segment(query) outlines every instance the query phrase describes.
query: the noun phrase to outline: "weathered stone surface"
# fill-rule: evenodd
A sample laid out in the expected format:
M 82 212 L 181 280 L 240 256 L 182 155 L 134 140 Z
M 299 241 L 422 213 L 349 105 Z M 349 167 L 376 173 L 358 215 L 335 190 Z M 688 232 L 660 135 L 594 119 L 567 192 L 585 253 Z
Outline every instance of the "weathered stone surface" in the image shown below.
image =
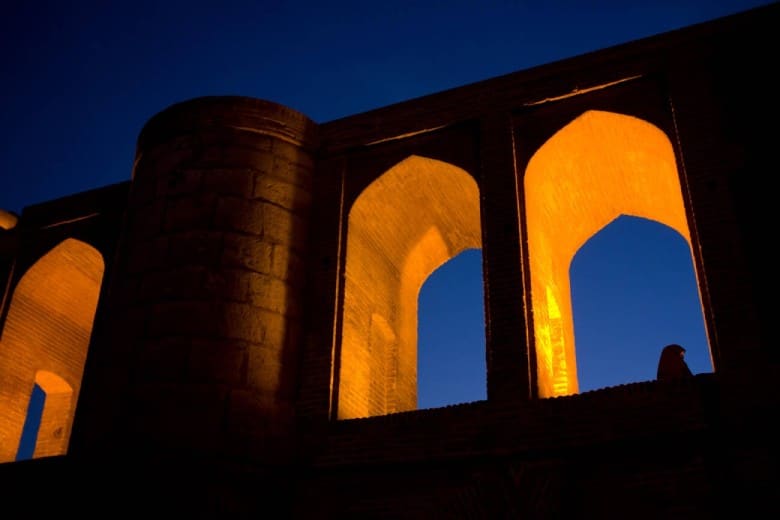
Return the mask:
M 242 268 L 252 271 L 262 273 L 269 273 L 271 270 L 271 258 L 273 245 L 258 237 L 247 235 L 243 235 L 232 233 L 226 233 L 224 239 L 224 247 L 221 257 L 221 265 L 227 268 Z
M 204 97 L 174 105 L 154 116 L 140 134 L 133 177 L 122 190 L 86 193 L 26 208 L 14 226 L 0 225 L 0 280 L 7 293 L 0 301 L 0 475 L 4 506 L 50 516 L 103 514 L 119 506 L 131 516 L 171 512 L 177 516 L 258 517 L 273 509 L 280 517 L 303 518 L 708 518 L 768 515 L 775 510 L 778 356 L 772 338 L 772 233 L 772 190 L 765 189 L 776 147 L 770 129 L 777 109 L 773 68 L 754 65 L 771 62 L 780 6 L 771 7 L 318 125 L 284 106 L 244 97 Z M 715 371 L 678 384 L 643 381 L 549 399 L 574 387 L 573 335 L 567 333 L 566 269 L 578 244 L 620 211 L 663 221 L 690 240 Z M 430 272 L 467 247 L 483 247 L 486 300 L 486 400 L 417 410 L 416 294 Z M 33 462 L 14 463 L 34 384 L 47 394 Z M 132 487 L 115 485 L 129 474 L 144 475 Z M 62 256 L 60 246 L 84 244 Z

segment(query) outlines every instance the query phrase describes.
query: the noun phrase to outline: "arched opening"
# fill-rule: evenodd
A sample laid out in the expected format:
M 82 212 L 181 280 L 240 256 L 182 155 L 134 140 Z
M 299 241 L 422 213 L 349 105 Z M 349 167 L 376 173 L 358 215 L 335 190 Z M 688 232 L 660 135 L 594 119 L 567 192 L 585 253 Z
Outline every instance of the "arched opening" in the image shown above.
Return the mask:
M 484 307 L 484 287 L 482 273 L 482 255 L 480 249 L 468 249 L 448 261 L 428 277 L 420 291 L 419 301 L 418 352 L 418 409 L 432 408 L 487 399 L 487 380 Z
M 437 268 L 466 249 L 481 249 L 481 235 L 478 185 L 468 173 L 448 163 L 413 155 L 393 167 L 369 185 L 357 199 L 349 212 L 338 384 L 337 418 L 354 418 L 380 415 L 417 408 L 418 324 L 418 296 L 423 283 Z
M 680 234 L 667 226 L 646 219 L 624 215 L 617 218 L 588 240 L 576 254 L 572 262 L 570 272 L 575 335 L 577 344 L 577 364 L 580 392 L 638 381 L 654 380 L 661 349 L 670 342 L 686 347 L 686 362 L 694 373 L 711 372 L 712 368 L 698 293 L 696 278 L 688 244 Z
M 62 454 L 66 452 L 103 275 L 104 265 L 102 257 L 97 250 L 85 243 L 74 239 L 66 239 L 42 257 L 24 274 L 13 293 L 0 343 L 0 416 L 4 417 L 0 425 L 0 463 L 16 460 L 32 392 L 37 385 L 46 395 L 33 456 L 38 457 Z
M 73 405 L 73 390 L 70 385 L 57 375 L 42 369 L 36 373 L 34 386 L 31 394 L 17 454 L 16 460 L 58 455 L 67 452 L 67 446 L 64 434 L 69 428 L 70 409 Z
M 26 416 L 16 457 L 16 461 L 31 459 L 34 457 L 35 448 L 41 423 L 46 397 L 44 390 L 39 385 L 35 384 L 31 393 Z
M 669 138 L 654 125 L 634 117 L 602 111 L 588 111 L 565 126 L 540 147 L 529 162 L 524 179 L 535 349 L 539 397 L 547 397 L 577 393 L 579 389 L 569 273 L 571 261 L 586 241 L 620 215 L 640 217 L 661 223 L 677 231 L 687 241 L 690 254 L 690 237 L 674 152 Z

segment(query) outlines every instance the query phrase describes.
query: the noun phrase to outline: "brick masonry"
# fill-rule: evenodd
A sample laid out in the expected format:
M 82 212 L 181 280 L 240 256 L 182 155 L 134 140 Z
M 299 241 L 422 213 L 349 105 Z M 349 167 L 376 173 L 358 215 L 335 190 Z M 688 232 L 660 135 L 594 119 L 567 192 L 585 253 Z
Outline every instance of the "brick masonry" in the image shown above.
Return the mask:
M 127 510 L 248 516 L 274 510 L 293 518 L 553 518 L 567 515 L 594 518 L 713 518 L 724 512 L 778 511 L 772 493 L 777 481 L 776 427 L 778 355 L 769 338 L 770 229 L 772 201 L 763 181 L 775 163 L 768 131 L 778 116 L 772 69 L 747 63 L 768 63 L 780 12 L 776 5 L 319 125 L 299 113 L 270 102 L 240 97 L 207 97 L 179 103 L 152 117 L 141 133 L 130 182 L 29 207 L 12 226 L 0 231 L 0 272 L 10 295 L 28 268 L 64 238 L 76 238 L 100 251 L 106 263 L 69 449 L 61 456 L 0 465 L 1 487 L 17 498 L 42 477 L 55 511 L 80 513 L 122 502 Z M 532 155 L 551 135 L 586 110 L 612 111 L 651 122 L 670 138 L 677 163 L 715 371 L 678 385 L 642 382 L 554 399 L 538 398 L 530 300 L 522 175 Z M 339 421 L 336 416 L 348 209 L 372 181 L 412 154 L 445 162 L 467 171 L 479 184 L 486 298 L 487 400 L 432 410 L 420 410 Z M 129 488 L 114 483 L 128 474 L 143 475 Z M 4 298 L 1 319 L 7 318 L 10 298 Z M 75 470 L 86 477 L 71 483 Z

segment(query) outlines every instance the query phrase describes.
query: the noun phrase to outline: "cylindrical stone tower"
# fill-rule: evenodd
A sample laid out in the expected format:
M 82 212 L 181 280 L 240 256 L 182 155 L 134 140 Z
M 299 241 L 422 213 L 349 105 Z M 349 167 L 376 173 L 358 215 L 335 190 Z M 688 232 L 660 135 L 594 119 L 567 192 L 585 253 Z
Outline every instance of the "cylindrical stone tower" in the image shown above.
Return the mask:
M 305 257 L 317 125 L 301 114 L 271 102 L 241 97 L 204 97 L 173 105 L 150 119 L 139 138 L 125 226 L 95 346 L 88 362 L 73 447 L 76 453 L 107 455 L 127 449 L 142 453 L 195 454 L 211 459 L 238 458 L 243 462 L 284 462 L 293 446 L 294 390 L 297 384 Z

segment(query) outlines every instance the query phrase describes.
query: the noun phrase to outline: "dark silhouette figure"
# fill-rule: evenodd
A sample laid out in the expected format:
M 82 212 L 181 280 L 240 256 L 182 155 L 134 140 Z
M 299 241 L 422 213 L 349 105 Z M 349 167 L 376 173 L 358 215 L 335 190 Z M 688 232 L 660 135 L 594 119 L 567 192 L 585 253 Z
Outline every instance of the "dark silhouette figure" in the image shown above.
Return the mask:
M 693 375 L 684 359 L 685 349 L 677 344 L 668 344 L 662 351 L 659 361 L 657 371 L 657 380 L 662 381 L 671 381 L 689 379 L 693 377 Z

